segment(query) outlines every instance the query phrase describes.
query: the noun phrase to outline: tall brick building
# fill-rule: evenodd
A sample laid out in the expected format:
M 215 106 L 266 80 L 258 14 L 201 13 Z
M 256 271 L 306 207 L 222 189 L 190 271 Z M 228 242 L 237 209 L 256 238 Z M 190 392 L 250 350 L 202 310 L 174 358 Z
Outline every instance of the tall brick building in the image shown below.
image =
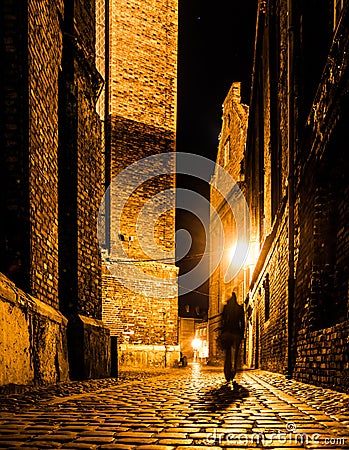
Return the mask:
M 235 187 L 233 180 L 237 183 L 240 189 L 244 190 L 244 169 L 243 164 L 248 118 L 248 106 L 241 103 L 240 88 L 240 83 L 234 81 L 223 103 L 222 126 L 219 138 L 219 144 L 216 163 L 232 176 L 231 191 L 224 197 L 214 188 L 215 182 L 219 175 L 217 170 L 211 182 L 210 195 L 210 202 L 212 211 L 210 221 L 210 265 L 212 274 L 209 281 L 209 331 L 211 338 L 209 342 L 210 363 L 216 363 L 220 361 L 222 356 L 217 346 L 216 341 L 220 317 L 225 303 L 235 290 L 240 305 L 244 302 L 246 292 L 245 289 L 244 278 L 246 267 L 241 269 L 235 277 L 226 282 L 222 282 L 231 262 L 232 250 L 237 238 L 234 214 L 227 199 L 234 194 Z M 213 271 L 215 264 L 216 252 L 220 247 L 225 251 L 217 268 Z M 219 230 L 222 222 L 223 228 L 223 233 Z M 237 205 L 233 199 L 232 206 Z
M 125 169 L 147 157 L 175 151 L 177 52 L 177 0 L 160 1 L 140 0 L 129 2 L 110 0 L 108 11 L 109 35 L 107 39 L 109 63 L 107 81 L 106 129 L 107 187 L 111 183 L 106 195 L 111 211 L 106 210 L 103 225 L 105 232 L 103 246 L 106 263 L 103 278 L 104 288 L 103 319 L 111 329 L 111 334 L 118 337 L 120 365 L 150 364 L 154 365 L 171 364 L 179 358 L 178 339 L 177 270 L 174 257 L 175 219 L 175 196 L 168 198 L 167 211 L 156 217 L 159 208 L 155 206 L 147 215 L 147 224 L 141 224 L 140 213 L 150 199 L 156 198 L 163 190 L 175 188 L 175 158 L 171 159 L 164 175 L 152 177 L 140 163 L 128 174 Z M 147 250 L 153 241 L 167 256 L 150 255 Z M 122 194 L 130 190 L 124 205 L 120 205 Z M 113 182 L 114 178 L 129 174 L 121 180 L 121 186 Z M 147 238 L 145 231 L 148 226 L 153 231 Z M 159 159 L 154 162 L 155 167 L 160 164 Z M 144 276 L 154 277 L 144 281 Z
M 109 374 L 109 331 L 102 322 L 101 265 L 96 227 L 98 210 L 103 193 L 102 177 L 101 124 L 95 109 L 103 79 L 95 67 L 95 2 L 73 1 L 29 1 L 24 5 L 16 0 L 2 2 L 0 13 L 3 81 L 1 85 L 1 194 L 0 269 L 1 273 L 0 312 L 1 331 L 0 346 L 0 384 L 52 383 L 70 378 L 104 377 Z
M 349 140 L 348 126 L 349 47 L 349 24 L 348 3 L 341 1 L 264 0 L 259 2 L 257 20 L 253 76 L 246 147 L 244 160 L 245 170 L 246 195 L 252 220 L 252 236 L 258 248 L 253 270 L 247 280 L 245 306 L 247 318 L 246 351 L 245 360 L 248 366 L 284 373 L 299 380 L 337 389 L 349 390 L 349 344 L 348 295 L 349 265 L 348 206 L 348 160 L 346 150 Z

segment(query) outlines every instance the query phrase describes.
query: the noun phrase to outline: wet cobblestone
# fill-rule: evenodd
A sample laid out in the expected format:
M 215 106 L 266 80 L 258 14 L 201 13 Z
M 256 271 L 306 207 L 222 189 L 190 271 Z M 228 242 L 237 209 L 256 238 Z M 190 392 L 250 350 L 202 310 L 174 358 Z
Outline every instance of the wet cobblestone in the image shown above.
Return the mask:
M 121 371 L 118 378 L 98 379 L 83 381 L 76 381 L 60 383 L 43 387 L 37 387 L 12 385 L 4 387 L 0 387 L 0 396 L 1 400 L 0 411 L 6 410 L 13 411 L 29 408 L 33 405 L 44 404 L 52 399 L 98 391 L 107 387 L 118 386 L 122 384 L 134 381 L 142 381 L 155 376 L 163 375 L 165 369 L 161 368 L 156 368 L 139 371 Z M 173 373 L 173 369 L 167 371 Z
M 237 384 L 233 390 L 225 384 L 221 369 L 194 365 L 188 368 L 128 374 L 119 379 L 99 380 L 33 390 L 24 394 L 3 396 L 0 408 L 0 448 L 41 449 L 122 449 L 165 450 L 197 448 L 203 449 L 232 448 L 281 448 L 349 448 L 348 395 L 287 380 L 280 375 L 261 371 L 247 371 L 236 374 Z

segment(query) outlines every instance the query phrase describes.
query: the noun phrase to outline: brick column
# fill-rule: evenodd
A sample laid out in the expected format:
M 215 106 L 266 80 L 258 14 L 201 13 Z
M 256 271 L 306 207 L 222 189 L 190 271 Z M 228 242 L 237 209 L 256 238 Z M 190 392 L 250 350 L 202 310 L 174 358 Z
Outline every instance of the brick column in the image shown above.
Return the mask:
M 63 58 L 60 82 L 59 135 L 60 140 L 59 159 L 59 213 L 60 233 L 59 237 L 60 279 L 59 292 L 61 309 L 68 318 L 68 344 L 70 367 L 70 376 L 75 379 L 108 376 L 110 371 L 109 342 L 109 331 L 102 322 L 101 262 L 97 237 L 97 219 L 99 206 L 102 196 L 102 169 L 101 124 L 96 109 L 97 96 L 103 81 L 95 66 L 95 43 L 94 2 L 73 2 L 65 1 Z

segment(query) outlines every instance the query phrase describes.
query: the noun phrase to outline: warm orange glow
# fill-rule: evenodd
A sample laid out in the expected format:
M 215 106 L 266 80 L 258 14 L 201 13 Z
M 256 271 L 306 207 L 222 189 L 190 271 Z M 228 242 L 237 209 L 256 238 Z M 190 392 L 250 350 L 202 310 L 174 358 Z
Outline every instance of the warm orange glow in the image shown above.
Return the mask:
M 195 337 L 192 342 L 191 344 L 193 349 L 196 351 L 200 348 L 202 344 L 202 340 L 199 338 Z

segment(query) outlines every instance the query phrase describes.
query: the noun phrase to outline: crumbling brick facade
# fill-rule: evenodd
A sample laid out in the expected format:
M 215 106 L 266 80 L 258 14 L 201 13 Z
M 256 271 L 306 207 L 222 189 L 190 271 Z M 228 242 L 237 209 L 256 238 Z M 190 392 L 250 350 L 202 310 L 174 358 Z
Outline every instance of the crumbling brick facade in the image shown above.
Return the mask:
M 100 125 L 95 106 L 102 79 L 95 67 L 95 2 L 30 1 L 24 6 L 15 0 L 8 0 L 1 5 L 1 46 L 4 51 L 3 70 L 5 78 L 1 88 L 1 108 L 4 113 L 1 131 L 1 191 L 1 214 L 3 218 L 1 233 L 1 271 L 5 276 L 2 282 L 1 302 L 3 306 L 2 325 L 3 330 L 15 329 L 19 332 L 16 345 L 5 335 L 1 342 L 5 375 L 0 383 L 49 383 L 70 378 L 84 378 L 107 375 L 109 370 L 109 331 L 102 325 L 101 266 L 96 228 L 98 208 L 103 194 Z M 25 331 L 12 324 L 20 316 L 29 322 L 29 347 L 20 336 Z M 19 359 L 11 357 L 14 353 L 23 357 L 23 364 L 31 367 L 30 371 L 14 367 Z M 18 294 L 14 300 L 9 294 L 10 287 Z
M 251 239 L 256 251 L 251 274 L 247 279 L 245 305 L 247 321 L 245 363 L 249 366 L 280 372 L 305 382 L 348 391 L 348 357 L 348 266 L 348 165 L 345 152 L 349 137 L 346 124 L 348 120 L 348 5 L 344 4 L 342 9 L 334 14 L 334 2 L 273 1 L 259 1 L 252 88 L 245 156 L 246 196 L 251 215 L 252 233 Z M 321 19 L 314 24 L 313 13 L 314 7 L 322 9 L 317 15 Z
M 110 187 L 110 214 L 106 221 L 107 238 L 104 244 L 107 260 L 103 282 L 104 286 L 103 318 L 120 344 L 120 364 L 145 364 L 154 365 L 172 363 L 179 358 L 178 343 L 177 269 L 174 263 L 175 213 L 175 196 L 170 197 L 167 212 L 156 216 L 161 199 L 147 215 L 148 224 L 154 231 L 147 237 L 137 226 L 140 222 L 140 212 L 150 200 L 166 190 L 175 188 L 175 158 L 163 175 L 152 178 L 146 170 L 138 165 L 125 181 L 121 191 L 127 191 L 133 182 L 135 186 L 125 204 L 123 210 L 119 211 L 121 194 L 113 184 L 113 180 L 131 165 L 151 156 L 175 151 L 177 51 L 177 22 L 178 6 L 176 1 L 163 2 L 146 0 L 131 3 L 111 1 L 109 11 L 109 89 L 107 113 L 108 132 L 106 141 L 109 171 L 107 176 Z M 147 251 L 153 239 L 159 248 L 168 253 L 167 257 L 155 257 Z M 152 281 L 143 281 L 142 272 L 156 279 Z M 169 347 L 175 349 L 170 356 Z M 120 245 L 125 255 L 120 255 Z

